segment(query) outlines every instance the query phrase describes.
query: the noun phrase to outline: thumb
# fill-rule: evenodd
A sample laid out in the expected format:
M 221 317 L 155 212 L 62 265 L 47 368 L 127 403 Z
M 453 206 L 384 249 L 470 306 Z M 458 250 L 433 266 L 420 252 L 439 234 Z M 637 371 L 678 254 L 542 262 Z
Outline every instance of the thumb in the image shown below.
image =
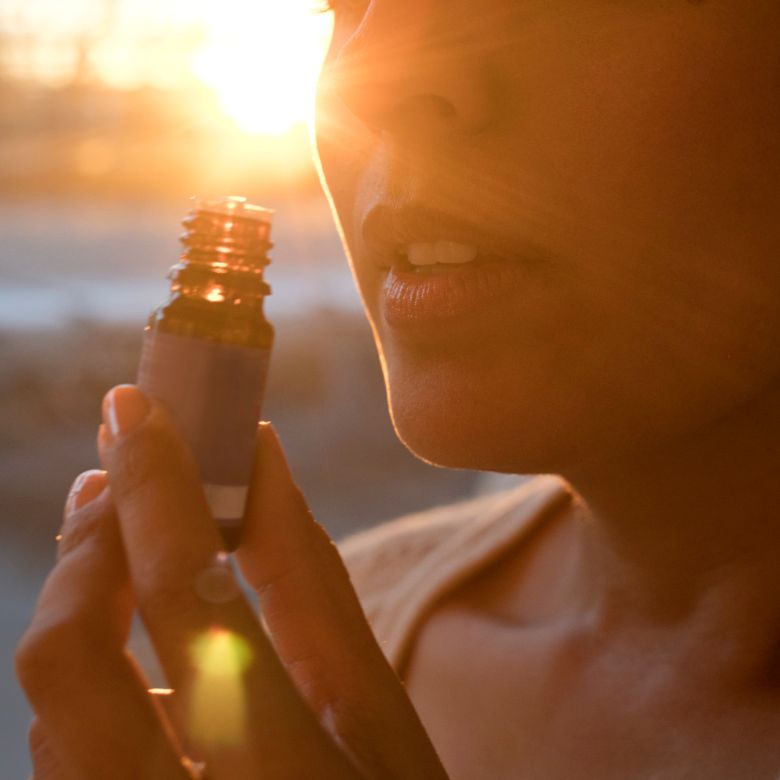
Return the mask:
M 292 478 L 280 444 L 270 425 L 259 426 L 256 467 L 248 500 L 243 542 L 235 554 L 246 578 L 259 595 L 262 614 L 277 652 L 299 691 L 338 744 L 350 754 L 357 765 L 373 776 L 381 769 L 387 776 L 441 778 L 445 775 L 432 746 L 398 678 L 386 660 L 366 620 L 343 563 L 333 542 L 314 520 L 301 493 Z
M 259 596 L 263 617 L 271 634 L 277 651 L 286 663 L 297 667 L 301 656 L 310 657 L 314 648 L 324 664 L 330 660 L 321 656 L 342 653 L 345 649 L 334 647 L 339 643 L 333 633 L 348 627 L 351 634 L 348 638 L 352 651 L 384 658 L 374 639 L 335 545 L 311 514 L 303 495 L 293 479 L 278 437 L 270 424 L 262 422 L 258 428 L 256 463 L 247 503 L 247 510 L 241 544 L 235 555 L 246 579 Z M 344 655 L 337 655 L 333 660 L 342 659 L 338 665 L 344 665 Z M 360 647 L 354 645 L 359 637 Z

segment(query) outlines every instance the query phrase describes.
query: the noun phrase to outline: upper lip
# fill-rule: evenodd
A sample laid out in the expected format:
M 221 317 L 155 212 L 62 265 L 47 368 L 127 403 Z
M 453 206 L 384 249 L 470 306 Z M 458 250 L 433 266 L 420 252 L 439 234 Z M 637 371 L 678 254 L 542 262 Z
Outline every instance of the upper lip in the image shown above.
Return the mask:
M 455 242 L 475 247 L 481 255 L 494 255 L 508 257 L 510 250 L 506 242 L 486 232 L 474 223 L 447 213 L 415 205 L 396 207 L 385 205 L 374 205 L 362 221 L 362 237 L 364 245 L 374 257 L 377 265 L 384 270 L 402 262 L 402 250 L 411 244 L 444 241 Z

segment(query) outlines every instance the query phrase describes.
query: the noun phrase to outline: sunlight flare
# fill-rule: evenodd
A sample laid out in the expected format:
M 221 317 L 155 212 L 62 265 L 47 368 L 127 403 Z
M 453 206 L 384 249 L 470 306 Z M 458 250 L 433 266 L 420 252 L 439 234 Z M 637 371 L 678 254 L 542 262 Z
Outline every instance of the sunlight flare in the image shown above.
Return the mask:
M 240 128 L 249 133 L 274 135 L 282 134 L 298 123 L 307 121 L 310 117 L 317 77 L 330 35 L 331 21 L 329 15 L 314 14 L 312 0 L 255 0 L 251 5 L 241 0 L 224 0 L 217 4 L 211 4 L 203 9 L 206 39 L 193 58 L 193 71 L 202 82 L 216 91 L 222 109 Z

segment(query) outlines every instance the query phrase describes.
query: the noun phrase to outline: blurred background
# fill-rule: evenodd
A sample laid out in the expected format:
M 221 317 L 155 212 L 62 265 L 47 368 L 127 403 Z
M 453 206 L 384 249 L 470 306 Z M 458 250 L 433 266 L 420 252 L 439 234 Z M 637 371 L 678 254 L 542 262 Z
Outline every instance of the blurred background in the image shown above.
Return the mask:
M 144 318 L 166 294 L 165 274 L 178 255 L 179 224 L 191 195 L 239 194 L 276 210 L 273 261 L 267 275 L 274 292 L 266 308 L 278 331 L 265 410 L 280 432 L 294 470 L 317 517 L 337 539 L 363 526 L 494 487 L 487 476 L 432 468 L 413 459 L 395 439 L 388 419 L 379 367 L 348 269 L 312 164 L 307 129 L 317 72 L 330 34 L 330 15 L 317 11 L 314 0 L 5 0 L 0 10 L 0 440 L 0 780 L 24 778 L 29 770 L 26 747 L 27 708 L 13 678 L 11 656 L 52 558 L 64 495 L 77 472 L 97 465 L 94 444 L 101 396 L 113 384 L 134 380 Z

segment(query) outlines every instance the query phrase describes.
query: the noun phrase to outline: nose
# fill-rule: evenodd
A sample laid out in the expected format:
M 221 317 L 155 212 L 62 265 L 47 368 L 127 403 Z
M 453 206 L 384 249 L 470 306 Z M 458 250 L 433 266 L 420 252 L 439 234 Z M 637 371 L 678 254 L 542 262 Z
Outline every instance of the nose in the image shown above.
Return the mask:
M 375 131 L 429 138 L 453 133 L 474 134 L 486 130 L 496 117 L 496 89 L 490 77 L 490 66 L 484 45 L 459 24 L 449 3 L 432 0 L 373 0 L 359 26 L 335 53 L 330 69 L 331 87 L 350 112 Z

